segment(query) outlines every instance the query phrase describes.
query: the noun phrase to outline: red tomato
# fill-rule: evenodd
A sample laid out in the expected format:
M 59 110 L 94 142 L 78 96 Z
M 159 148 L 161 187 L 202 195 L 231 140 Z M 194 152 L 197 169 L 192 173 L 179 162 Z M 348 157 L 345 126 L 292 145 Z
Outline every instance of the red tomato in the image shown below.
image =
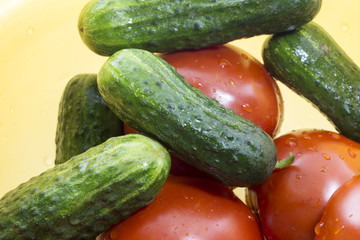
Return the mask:
M 343 185 L 332 195 L 327 204 L 325 208 L 320 222 L 316 225 L 315 230 L 316 235 L 315 240 L 343 240 L 360 239 L 360 176 L 355 176 L 350 180 Z
M 272 137 L 277 133 L 283 120 L 283 104 L 282 97 L 277 84 L 260 62 L 248 53 L 238 47 L 228 44 L 190 51 L 181 51 L 173 53 L 167 53 L 160 56 L 174 67 L 178 73 L 184 77 L 190 84 L 199 89 L 209 97 L 216 99 L 224 106 L 234 111 L 241 116 L 250 120 L 259 126 Z
M 315 225 L 319 222 L 325 206 L 332 194 L 343 184 L 354 176 L 360 174 L 360 144 L 357 143 L 337 133 L 320 130 L 310 130 L 306 131 L 298 130 L 285 135 L 281 136 L 274 140 L 278 151 L 278 159 L 282 159 L 288 157 L 290 152 L 296 155 L 293 164 L 280 170 L 275 170 L 266 182 L 253 188 L 251 193 L 256 193 L 259 215 L 262 222 L 263 231 L 268 240 L 301 240 L 314 239 L 314 231 Z
M 259 225 L 255 217 L 248 207 L 239 199 L 235 196 L 231 190 L 223 185 L 210 180 L 187 177 L 170 176 L 164 186 L 160 191 L 152 203 L 132 215 L 127 219 L 115 225 L 111 228 L 102 236 L 104 240 L 118 240 L 122 239 L 131 240 L 158 240 L 162 239 L 171 240 L 189 239 L 204 240 L 217 240 L 221 239 L 232 240 L 261 240 L 262 238 Z

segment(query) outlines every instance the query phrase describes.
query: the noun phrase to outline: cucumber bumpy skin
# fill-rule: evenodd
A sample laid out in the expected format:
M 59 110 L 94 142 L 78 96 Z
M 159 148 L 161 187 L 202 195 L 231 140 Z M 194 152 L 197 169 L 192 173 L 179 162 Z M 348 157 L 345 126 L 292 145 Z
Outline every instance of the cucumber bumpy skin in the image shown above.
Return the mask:
M 312 20 L 318 13 L 322 4 L 322 0 L 268 0 L 264 1 L 254 0 L 218 0 L 214 1 L 202 0 L 148 0 L 144 1 L 136 0 L 124 0 L 120 1 L 106 0 L 91 0 L 81 11 L 78 22 L 78 31 L 85 45 L 97 54 L 109 56 L 124 48 L 136 48 L 143 49 L 153 52 L 169 52 L 187 49 L 196 49 L 214 45 L 226 43 L 233 40 L 265 34 L 270 34 L 292 30 Z
M 97 74 L 77 74 L 69 80 L 65 88 L 59 104 L 57 125 L 55 141 L 56 145 L 56 151 L 55 164 L 59 164 L 65 162 L 74 156 L 84 152 L 88 149 L 99 144 L 112 137 L 123 135 L 123 124 L 108 107 L 102 98 L 98 90 L 97 83 Z
M 108 59 L 101 68 L 98 77 L 98 84 L 100 93 L 109 106 L 126 124 L 139 131 L 156 139 L 186 162 L 209 174 L 226 185 L 237 186 L 249 186 L 261 183 L 267 179 L 272 172 L 276 162 L 277 152 L 274 142 L 262 129 L 248 120 L 241 117 L 231 110 L 224 107 L 218 102 L 192 86 L 169 64 L 158 56 L 145 50 L 135 49 L 123 49 L 118 52 Z
M 355 141 L 360 142 L 360 68 L 344 51 L 335 41 L 326 30 L 314 22 L 311 22 L 289 33 L 277 34 L 269 37 L 264 43 L 262 53 L 265 67 L 276 79 L 283 83 L 295 92 L 306 99 L 314 105 L 321 113 L 325 115 L 328 119 L 341 134 Z
M 137 210 L 151 202 L 165 182 L 170 168 L 170 156 L 166 149 L 156 141 L 139 134 L 131 134 L 112 138 L 105 142 L 92 148 L 62 164 L 56 166 L 20 185 L 3 196 L 0 200 L 0 240 L 85 240 L 94 239 L 101 233 L 117 222 L 124 219 Z

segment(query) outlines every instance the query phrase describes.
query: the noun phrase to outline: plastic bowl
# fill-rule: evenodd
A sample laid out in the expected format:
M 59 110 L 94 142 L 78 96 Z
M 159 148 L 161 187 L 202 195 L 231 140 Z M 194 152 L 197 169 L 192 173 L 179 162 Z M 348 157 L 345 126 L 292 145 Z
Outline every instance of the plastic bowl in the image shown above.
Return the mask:
M 88 49 L 81 40 L 77 30 L 77 22 L 79 13 L 88 0 L 67 1 L 39 0 L 0 0 L 0 142 L 0 196 L 32 177 L 53 166 L 55 154 L 55 132 L 57 121 L 57 112 L 60 98 L 68 79 L 79 73 L 97 73 L 106 58 L 97 55 Z M 346 0 L 341 2 L 337 0 L 325 0 L 320 12 L 314 21 L 323 26 L 355 61 L 360 65 L 360 33 L 358 8 L 360 10 L 360 0 Z M 284 100 L 285 115 L 280 134 L 296 129 L 309 128 L 334 129 L 327 119 L 306 101 L 279 83 Z M 232 42 L 262 61 L 260 53 L 262 44 L 266 36 L 261 36 Z

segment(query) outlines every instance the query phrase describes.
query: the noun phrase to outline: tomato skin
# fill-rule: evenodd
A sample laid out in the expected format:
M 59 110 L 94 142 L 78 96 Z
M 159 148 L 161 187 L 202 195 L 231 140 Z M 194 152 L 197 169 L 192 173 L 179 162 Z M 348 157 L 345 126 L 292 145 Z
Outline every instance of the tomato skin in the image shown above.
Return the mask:
M 323 210 L 329 199 L 336 189 L 355 175 L 360 174 L 360 144 L 357 143 L 337 133 L 321 130 L 297 130 L 279 137 L 274 140 L 278 151 L 278 159 L 282 159 L 288 157 L 290 152 L 296 155 L 293 163 L 289 166 L 279 170 L 275 170 L 266 182 L 251 189 L 251 192 L 256 194 L 259 215 L 262 222 L 262 228 L 264 233 L 268 240 L 277 239 L 275 240 L 290 239 L 295 240 L 299 239 L 303 240 L 314 239 L 314 230 L 316 223 L 320 220 Z
M 218 239 L 236 240 L 246 239 L 253 240 L 262 239 L 259 226 L 255 217 L 248 207 L 237 198 L 230 189 L 218 183 L 205 179 L 186 177 L 170 176 L 164 186 L 160 191 L 154 201 L 128 218 L 109 229 L 103 236 L 103 240 L 118 240 L 122 239 L 133 240 L 157 240 L 161 239 L 174 240 L 186 239 L 209 240 L 220 240 Z
M 216 180 L 216 179 L 209 174 L 202 171 L 180 159 L 180 158 L 170 153 L 171 159 L 171 165 L 170 174 L 176 176 L 182 176 L 199 177 L 208 179 L 217 181 Z
M 320 221 L 315 228 L 315 234 L 316 232 L 315 240 L 339 240 L 360 239 L 360 175 L 354 177 L 347 182 L 338 189 L 334 193 L 329 200 L 324 210 L 324 212 Z
M 174 67 L 190 84 L 199 89 L 209 97 L 216 99 L 224 106 L 234 111 L 241 116 L 250 120 L 260 127 L 272 137 L 277 134 L 283 120 L 283 100 L 277 84 L 264 67 L 258 60 L 243 50 L 231 44 L 227 44 L 196 50 L 175 52 L 159 55 Z

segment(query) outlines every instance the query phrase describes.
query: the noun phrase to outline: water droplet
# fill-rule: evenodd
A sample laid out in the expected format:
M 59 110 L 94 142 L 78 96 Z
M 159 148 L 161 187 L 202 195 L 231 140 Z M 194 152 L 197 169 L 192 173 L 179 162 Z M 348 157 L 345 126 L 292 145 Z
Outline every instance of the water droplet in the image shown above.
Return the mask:
M 295 138 L 290 138 L 292 137 L 288 138 L 285 140 L 285 145 L 290 146 L 288 147 L 293 147 L 297 145 L 297 139 Z
M 248 59 L 249 58 L 248 55 L 247 55 L 243 53 L 241 55 L 244 59 Z
M 222 59 L 219 60 L 219 65 L 222 69 L 223 68 L 231 66 L 231 64 L 228 60 L 222 58 Z
M 29 35 L 33 34 L 33 27 L 29 27 L 26 32 L 27 32 L 28 36 Z
M 312 151 L 316 151 L 317 147 L 316 149 L 316 146 L 310 146 L 308 149 Z
M 53 166 L 54 162 L 55 161 L 53 157 L 49 156 L 47 156 L 44 158 L 44 162 L 46 166 Z
M 327 168 L 326 167 L 322 167 L 320 171 L 323 172 L 327 172 Z
M 191 81 L 193 84 L 195 86 L 199 88 L 203 86 L 202 83 L 201 78 L 195 77 L 193 77 L 192 76 Z
M 229 135 L 231 136 L 226 136 L 226 139 L 229 141 L 233 141 L 234 140 L 234 136 L 233 136 Z
M 307 134 L 304 134 L 302 137 L 307 140 L 311 140 L 311 136 Z
M 200 30 L 203 29 L 205 25 L 203 24 L 205 23 L 198 21 L 200 22 L 196 22 L 194 25 L 194 29 L 196 30 Z
M 348 153 L 350 157 L 355 158 L 357 155 L 355 151 L 351 149 L 348 149 Z
M 218 91 L 216 90 L 218 89 L 214 88 L 212 89 L 213 93 L 216 93 Z
M 322 153 L 323 158 L 327 160 L 330 160 L 331 158 L 328 154 L 324 153 Z
M 339 134 L 335 133 L 331 133 L 331 137 L 334 139 L 340 139 L 341 137 Z
M 299 179 L 301 179 L 305 176 L 301 174 L 300 174 L 296 174 L 296 178 Z
M 243 110 L 249 113 L 253 112 L 252 111 L 252 109 L 250 105 L 248 104 L 244 104 L 241 106 Z
M 324 225 L 324 223 L 322 222 L 318 222 L 320 223 L 316 224 L 315 229 L 315 234 L 318 235 L 320 234 L 321 229 Z
M 322 208 L 323 207 L 322 200 L 320 197 L 319 199 L 318 199 L 316 204 L 317 208 Z
M 196 83 L 197 86 L 195 87 L 200 88 L 202 87 L 202 83 Z
M 344 23 L 341 25 L 341 29 L 345 32 L 349 30 L 349 26 L 345 23 Z
M 342 226 L 334 232 L 334 235 L 338 235 L 343 229 L 344 231 L 344 226 Z
M 235 87 L 235 83 L 231 78 L 229 81 L 229 84 L 233 86 L 234 87 Z

